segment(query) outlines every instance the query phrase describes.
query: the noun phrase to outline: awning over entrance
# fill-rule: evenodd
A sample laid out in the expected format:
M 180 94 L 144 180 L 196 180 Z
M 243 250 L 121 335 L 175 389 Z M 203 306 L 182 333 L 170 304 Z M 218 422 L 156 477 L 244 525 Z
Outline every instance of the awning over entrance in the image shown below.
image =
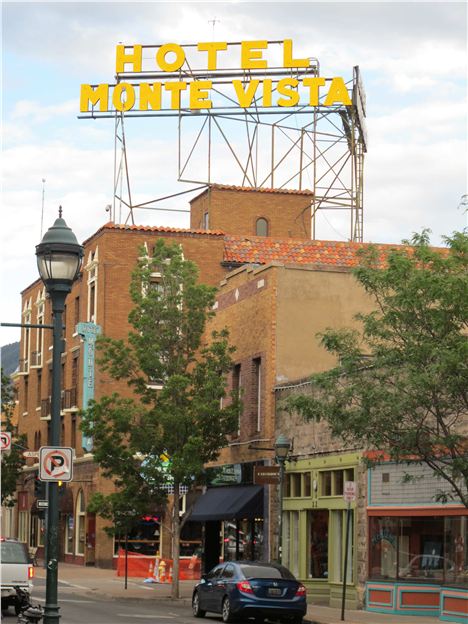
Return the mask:
M 255 485 L 253 486 L 242 486 L 220 487 L 210 488 L 197 500 L 190 516 L 189 520 L 201 522 L 209 521 L 239 519 L 263 517 L 263 490 L 262 486 Z

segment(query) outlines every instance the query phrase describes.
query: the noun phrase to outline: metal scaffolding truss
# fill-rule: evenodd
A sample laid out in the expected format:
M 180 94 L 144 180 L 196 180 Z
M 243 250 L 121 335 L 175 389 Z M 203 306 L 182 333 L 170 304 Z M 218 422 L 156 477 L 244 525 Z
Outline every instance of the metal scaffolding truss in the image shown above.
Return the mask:
M 155 110 L 129 110 L 125 113 L 113 110 L 102 113 L 93 109 L 82 118 L 115 116 L 115 149 L 113 218 L 122 220 L 122 210 L 127 211 L 126 222 L 135 223 L 135 211 L 139 209 L 158 209 L 156 205 L 163 200 L 182 193 L 157 198 L 138 204 L 133 204 L 124 123 L 128 117 L 177 117 L 178 181 L 192 185 L 185 194 L 215 183 L 237 185 L 255 188 L 306 189 L 313 190 L 312 209 L 312 238 L 317 236 L 317 216 L 326 211 L 344 211 L 348 214 L 349 240 L 363 241 L 363 171 L 367 140 L 365 124 L 365 95 L 358 67 L 353 68 L 353 77 L 345 83 L 353 102 L 351 106 L 340 105 L 324 106 L 325 93 L 320 96 L 317 105 L 302 104 L 286 107 L 274 103 L 273 98 L 279 96 L 278 83 L 285 78 L 297 80 L 299 86 L 305 77 L 320 77 L 320 68 L 317 59 L 310 59 L 310 67 L 298 70 L 276 67 L 265 70 L 224 69 L 211 71 L 192 69 L 188 60 L 178 72 L 148 72 L 118 74 L 115 86 L 122 82 L 133 85 L 136 92 L 143 81 L 167 83 L 173 81 L 211 80 L 213 85 L 210 92 L 213 107 L 195 110 L 181 106 L 176 110 L 166 107 Z M 232 80 L 240 81 L 245 92 L 254 81 L 257 87 L 249 105 L 241 108 L 232 93 Z M 269 86 L 270 106 L 264 107 L 265 83 Z M 325 78 L 325 83 L 330 84 L 331 78 Z

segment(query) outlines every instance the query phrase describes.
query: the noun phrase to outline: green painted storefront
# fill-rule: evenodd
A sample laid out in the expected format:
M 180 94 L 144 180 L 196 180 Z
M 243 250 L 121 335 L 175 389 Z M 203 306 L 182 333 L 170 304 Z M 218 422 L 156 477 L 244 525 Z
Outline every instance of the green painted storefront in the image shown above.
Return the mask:
M 338 455 L 318 456 L 291 461 L 286 464 L 285 480 L 283 494 L 283 562 L 307 587 L 311 602 L 323 603 L 336 607 L 341 606 L 344 566 L 347 504 L 343 497 L 343 486 L 345 481 L 357 481 L 361 453 L 347 453 Z M 348 559 L 346 601 L 347 608 L 358 608 L 357 584 L 355 504 L 352 502 Z

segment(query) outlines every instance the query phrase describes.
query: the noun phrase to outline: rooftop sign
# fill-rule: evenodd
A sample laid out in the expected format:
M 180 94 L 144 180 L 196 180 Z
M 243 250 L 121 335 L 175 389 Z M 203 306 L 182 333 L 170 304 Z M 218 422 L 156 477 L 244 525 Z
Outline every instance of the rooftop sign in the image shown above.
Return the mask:
M 204 42 L 186 45 L 171 43 L 160 45 L 117 45 L 116 50 L 116 84 L 81 84 L 80 112 L 93 114 L 114 111 L 126 112 L 171 111 L 183 111 L 220 110 L 220 93 L 230 98 L 230 107 L 244 109 L 255 108 L 283 110 L 297 107 L 336 106 L 353 106 L 345 80 L 341 77 L 324 78 L 320 76 L 318 62 L 314 59 L 296 57 L 291 38 L 280 41 L 255 40 L 235 43 L 219 42 Z

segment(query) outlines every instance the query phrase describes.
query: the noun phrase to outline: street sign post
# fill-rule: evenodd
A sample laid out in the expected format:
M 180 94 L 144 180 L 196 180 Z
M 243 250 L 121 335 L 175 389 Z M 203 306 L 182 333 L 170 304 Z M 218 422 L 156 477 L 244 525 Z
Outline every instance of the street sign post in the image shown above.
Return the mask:
M 71 481 L 73 476 L 73 449 L 70 447 L 41 447 L 39 451 L 39 479 L 42 481 L 50 481 L 54 482 L 63 481 Z
M 24 451 L 22 454 L 24 458 L 35 458 L 39 457 L 39 451 Z
M 38 509 L 44 509 L 48 508 L 48 501 L 46 500 L 37 500 L 36 503 Z
M 10 450 L 11 448 L 11 433 L 5 431 L 1 431 L 3 432 L 0 432 L 0 449 L 1 451 Z
M 351 503 L 356 500 L 356 482 L 352 481 L 345 481 L 343 489 L 343 497 L 347 505 L 346 535 L 345 542 L 345 555 L 344 562 L 343 581 L 342 598 L 341 621 L 344 621 L 347 576 L 349 541 L 350 526 L 351 512 Z

